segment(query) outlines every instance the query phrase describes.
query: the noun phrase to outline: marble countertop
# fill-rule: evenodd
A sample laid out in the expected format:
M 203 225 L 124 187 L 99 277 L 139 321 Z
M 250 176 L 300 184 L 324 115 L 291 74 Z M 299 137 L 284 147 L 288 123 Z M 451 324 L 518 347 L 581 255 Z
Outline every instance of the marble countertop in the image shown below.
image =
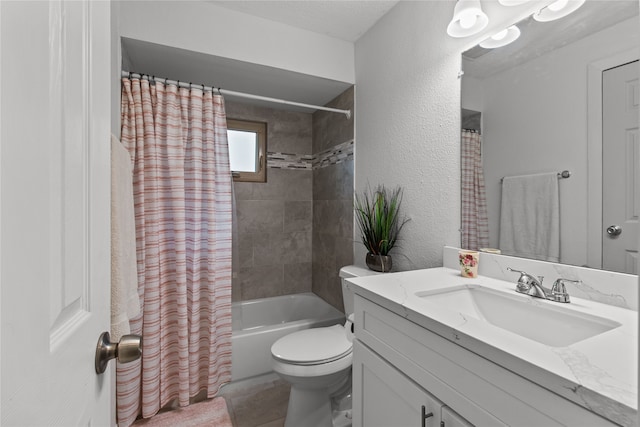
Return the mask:
M 515 292 L 515 283 L 481 276 L 472 279 L 461 277 L 459 270 L 446 268 L 418 270 L 348 279 L 348 285 L 354 292 L 439 335 L 572 401 L 621 425 L 637 425 L 637 361 L 638 313 L 631 310 L 573 297 L 568 305 L 530 297 Z M 560 305 L 564 309 L 593 315 L 620 323 L 619 327 L 564 347 L 555 347 L 539 343 L 488 323 L 462 314 L 453 307 L 442 307 L 417 296 L 418 292 L 430 291 L 462 285 L 478 285 L 523 297 L 527 303 Z

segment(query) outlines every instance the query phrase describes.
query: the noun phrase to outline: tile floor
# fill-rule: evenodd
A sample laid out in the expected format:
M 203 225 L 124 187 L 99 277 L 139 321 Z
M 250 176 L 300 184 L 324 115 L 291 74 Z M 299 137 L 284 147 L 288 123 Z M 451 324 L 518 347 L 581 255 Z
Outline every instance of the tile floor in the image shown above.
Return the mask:
M 286 414 L 289 396 L 290 386 L 273 373 L 248 380 L 239 382 L 223 387 L 219 395 L 225 398 L 231 419 L 234 427 L 283 427 Z

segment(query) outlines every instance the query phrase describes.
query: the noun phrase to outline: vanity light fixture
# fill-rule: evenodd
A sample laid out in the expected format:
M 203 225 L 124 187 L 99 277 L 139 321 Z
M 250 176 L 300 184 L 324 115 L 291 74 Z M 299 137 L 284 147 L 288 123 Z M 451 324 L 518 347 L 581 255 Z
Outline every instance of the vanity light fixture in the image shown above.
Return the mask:
M 515 6 L 526 3 L 531 0 L 498 0 L 501 5 L 506 6 Z
M 547 22 L 559 19 L 564 17 L 575 11 L 585 3 L 585 0 L 556 0 L 556 1 L 543 8 L 538 12 L 533 14 L 533 18 L 537 21 L 542 22 Z
M 518 39 L 521 33 L 519 29 L 516 25 L 514 25 L 497 33 L 486 39 L 479 44 L 482 48 L 491 49 L 505 46 L 513 42 Z
M 458 0 L 455 6 L 453 17 L 447 28 L 447 33 L 452 37 L 467 37 L 478 33 L 484 29 L 488 23 L 488 18 L 481 8 L 480 0 Z

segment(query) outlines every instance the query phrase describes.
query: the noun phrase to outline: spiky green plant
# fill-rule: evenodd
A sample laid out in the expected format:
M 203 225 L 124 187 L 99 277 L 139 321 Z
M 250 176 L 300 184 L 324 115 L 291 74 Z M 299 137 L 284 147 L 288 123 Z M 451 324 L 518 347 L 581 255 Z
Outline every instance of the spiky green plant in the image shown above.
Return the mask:
M 402 200 L 403 190 L 399 187 L 389 190 L 383 185 L 379 185 L 373 192 L 369 186 L 362 194 L 357 194 L 355 198 L 355 210 L 357 223 L 361 232 L 362 242 L 369 252 L 376 255 L 387 255 L 397 242 L 399 234 L 408 219 L 400 219 L 399 212 Z

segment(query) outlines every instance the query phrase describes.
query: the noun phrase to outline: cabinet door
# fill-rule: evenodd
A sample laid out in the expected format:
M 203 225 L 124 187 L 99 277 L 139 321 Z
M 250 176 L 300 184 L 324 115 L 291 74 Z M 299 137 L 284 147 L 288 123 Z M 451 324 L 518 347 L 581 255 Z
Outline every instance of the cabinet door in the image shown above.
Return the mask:
M 471 427 L 474 426 L 456 413 L 450 408 L 447 406 L 442 407 L 442 422 L 441 427 Z
M 436 399 L 361 343 L 354 339 L 354 361 L 353 372 L 354 390 L 353 423 L 354 427 L 362 426 L 371 427 L 414 427 L 419 426 L 436 427 L 440 425 L 440 418 L 442 403 Z

